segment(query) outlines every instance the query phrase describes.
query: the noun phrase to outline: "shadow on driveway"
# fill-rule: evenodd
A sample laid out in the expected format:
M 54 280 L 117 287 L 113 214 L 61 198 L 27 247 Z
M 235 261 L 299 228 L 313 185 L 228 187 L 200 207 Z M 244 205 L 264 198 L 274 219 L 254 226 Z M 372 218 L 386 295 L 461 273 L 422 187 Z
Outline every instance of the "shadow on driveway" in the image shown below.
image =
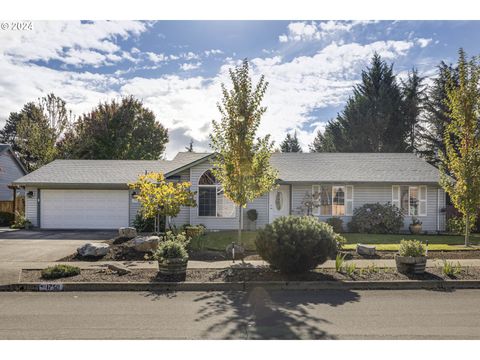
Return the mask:
M 117 236 L 117 231 L 111 230 L 20 230 L 0 229 L 0 240 L 90 240 L 94 241 L 99 240 L 107 240 Z

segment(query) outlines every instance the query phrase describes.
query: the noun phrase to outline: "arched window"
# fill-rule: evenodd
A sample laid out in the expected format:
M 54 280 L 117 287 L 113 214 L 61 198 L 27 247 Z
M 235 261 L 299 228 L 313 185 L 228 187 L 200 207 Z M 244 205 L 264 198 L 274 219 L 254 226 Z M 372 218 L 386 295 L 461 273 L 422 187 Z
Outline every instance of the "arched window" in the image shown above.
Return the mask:
M 222 186 L 218 182 L 213 174 L 209 169 L 203 173 L 198 182 L 198 216 L 225 217 L 235 217 L 235 204 L 225 196 Z

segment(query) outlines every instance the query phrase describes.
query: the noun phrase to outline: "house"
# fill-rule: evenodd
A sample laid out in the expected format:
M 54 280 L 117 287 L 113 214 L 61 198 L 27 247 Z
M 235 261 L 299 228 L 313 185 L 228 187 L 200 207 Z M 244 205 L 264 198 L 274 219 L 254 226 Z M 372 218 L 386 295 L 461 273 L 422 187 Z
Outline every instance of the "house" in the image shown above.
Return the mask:
M 162 172 L 170 181 L 190 181 L 192 190 L 197 193 L 197 208 L 184 207 L 172 222 L 177 225 L 188 224 L 204 224 L 210 229 L 233 229 L 237 228 L 239 210 L 223 193 L 222 188 L 210 171 L 212 154 L 181 152 L 172 160 L 144 161 L 116 160 L 57 160 L 15 181 L 14 184 L 26 188 L 26 215 L 33 225 L 42 228 L 116 228 L 132 224 L 139 207 L 134 191 L 128 189 L 128 183 L 134 182 L 139 175 L 153 171 Z M 408 229 L 412 216 L 418 217 L 423 223 L 423 230 L 433 232 L 445 230 L 445 193 L 439 185 L 439 170 L 412 154 L 404 153 L 274 153 L 270 163 L 279 171 L 278 188 L 252 201 L 244 211 L 255 208 L 258 212 L 257 227 L 261 227 L 282 215 L 306 213 L 302 205 L 305 198 L 313 195 L 318 200 L 319 206 L 313 209 L 313 214 L 323 220 L 333 217 L 340 217 L 348 224 L 354 209 L 366 203 L 393 203 L 405 212 L 404 230 Z
M 10 202 L 14 200 L 14 192 L 9 186 L 14 180 L 18 178 L 27 174 L 27 172 L 23 165 L 17 157 L 11 147 L 7 144 L 0 144 L 0 202 Z

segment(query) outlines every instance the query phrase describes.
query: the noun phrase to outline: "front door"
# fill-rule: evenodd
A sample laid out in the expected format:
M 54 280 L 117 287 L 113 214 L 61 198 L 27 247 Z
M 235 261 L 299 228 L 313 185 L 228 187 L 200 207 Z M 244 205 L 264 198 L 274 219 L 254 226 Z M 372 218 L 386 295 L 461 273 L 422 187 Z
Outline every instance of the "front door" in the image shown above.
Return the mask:
M 278 188 L 270 192 L 269 197 L 269 223 L 273 222 L 277 217 L 289 215 L 290 209 L 290 189 L 289 185 L 280 185 Z

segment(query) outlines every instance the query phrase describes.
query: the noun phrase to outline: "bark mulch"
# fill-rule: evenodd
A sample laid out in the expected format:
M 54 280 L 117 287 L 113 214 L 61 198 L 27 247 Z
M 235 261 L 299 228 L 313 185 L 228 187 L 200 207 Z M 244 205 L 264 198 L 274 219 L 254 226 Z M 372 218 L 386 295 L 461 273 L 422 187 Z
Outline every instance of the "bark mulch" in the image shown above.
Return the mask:
M 198 282 L 232 282 L 255 281 L 326 281 L 359 280 L 363 281 L 416 280 L 447 280 L 451 279 L 466 280 L 480 280 L 480 267 L 463 267 L 457 275 L 450 277 L 443 274 L 441 268 L 429 268 L 423 275 L 409 276 L 398 273 L 392 268 L 380 268 L 372 267 L 365 269 L 357 269 L 353 273 L 337 272 L 333 269 L 325 269 L 312 271 L 305 274 L 285 275 L 268 267 L 252 268 L 237 268 L 233 267 L 226 269 L 188 269 L 185 277 L 181 278 L 175 277 L 166 277 L 159 274 L 156 269 L 132 269 L 131 273 L 124 275 L 119 275 L 114 271 L 107 268 L 95 269 L 83 269 L 79 275 L 55 280 L 49 280 L 41 279 L 41 270 L 22 270 L 21 282 L 149 282 L 181 281 Z

